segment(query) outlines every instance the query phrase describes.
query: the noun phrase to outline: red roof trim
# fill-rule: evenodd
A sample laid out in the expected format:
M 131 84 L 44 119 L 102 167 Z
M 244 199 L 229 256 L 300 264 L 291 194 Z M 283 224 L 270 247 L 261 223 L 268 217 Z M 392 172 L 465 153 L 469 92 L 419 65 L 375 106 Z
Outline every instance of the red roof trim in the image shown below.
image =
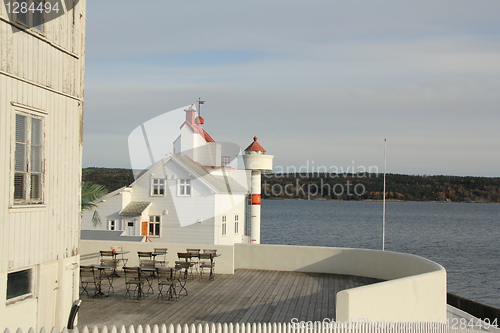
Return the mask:
M 254 142 L 248 146 L 245 150 L 246 151 L 260 151 L 265 152 L 266 150 L 257 142 L 258 138 L 256 137 L 254 137 Z
M 203 128 L 203 132 L 204 136 L 206 142 L 215 142 L 215 141 Z

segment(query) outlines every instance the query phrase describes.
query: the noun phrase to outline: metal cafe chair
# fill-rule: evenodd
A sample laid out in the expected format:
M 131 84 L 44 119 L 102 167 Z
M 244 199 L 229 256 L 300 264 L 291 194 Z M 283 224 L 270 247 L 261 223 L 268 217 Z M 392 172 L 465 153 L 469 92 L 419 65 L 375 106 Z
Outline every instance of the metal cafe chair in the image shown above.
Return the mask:
M 80 294 L 86 293 L 88 298 L 91 297 L 88 290 L 89 285 L 94 285 L 94 292 L 91 296 L 94 298 L 102 295 L 101 288 L 101 284 L 102 280 L 100 274 L 96 274 L 94 267 L 93 265 L 88 266 L 80 265 L 80 278 L 82 290 Z
M 143 292 L 143 288 L 144 281 L 141 277 L 141 267 L 130 267 L 124 266 L 123 268 L 125 279 L 126 291 L 125 296 L 125 300 L 132 297 L 132 292 L 137 295 L 137 300 L 144 296 Z
M 148 289 L 147 293 L 151 292 L 152 295 L 154 292 L 153 285 L 153 281 L 156 276 L 157 269 L 156 268 L 156 262 L 153 260 L 141 260 L 140 265 L 141 275 L 148 285 Z
M 194 263 L 195 270 L 198 271 L 199 259 L 199 255 L 201 250 L 199 249 L 186 249 L 187 254 L 188 253 L 191 253 L 191 257 L 190 260 L 193 264 Z
M 107 251 L 100 251 L 100 261 L 107 259 L 115 259 L 115 255 L 113 251 L 109 250 L 110 251 L 105 250 Z
M 199 254 L 201 250 L 199 249 L 186 249 L 187 254 L 188 253 L 192 253 L 193 257 L 194 256 L 200 255 Z
M 188 276 L 188 268 L 189 270 L 190 275 L 191 279 L 193 275 L 192 271 L 192 268 L 195 264 L 192 259 L 193 255 L 193 253 L 189 252 L 184 253 L 180 252 L 177 253 L 179 261 L 183 261 L 180 259 L 184 259 L 185 262 L 188 263 L 187 267 L 185 270 L 185 278 L 189 277 Z M 177 260 L 175 263 L 177 264 Z
M 167 265 L 166 264 L 166 257 L 168 249 L 166 248 L 154 248 L 154 252 L 152 254 L 153 258 L 157 263 L 162 265 L 163 266 Z M 163 260 L 158 260 L 158 256 L 163 256 Z
M 214 268 L 215 266 L 214 258 L 214 254 L 212 253 L 201 253 L 199 257 L 200 261 L 199 269 L 200 275 L 200 281 L 203 277 L 203 274 L 204 270 L 208 270 L 209 274 L 209 280 L 213 280 L 215 276 Z
M 163 300 L 166 295 L 167 300 L 178 299 L 178 296 L 176 290 L 176 286 L 175 273 L 174 268 L 166 267 L 157 267 L 158 289 L 159 293 L 157 297 Z M 164 289 L 168 287 L 168 289 Z
M 139 251 L 137 252 L 139 259 L 139 261 L 144 260 L 152 260 L 153 255 L 151 254 L 154 252 L 143 252 Z
M 187 281 L 188 271 L 188 270 L 191 266 L 191 262 L 181 261 L 175 261 L 175 271 L 176 275 L 175 279 L 179 282 L 179 285 L 180 289 L 178 294 L 180 297 L 183 290 L 184 290 L 186 297 L 188 294 L 188 292 L 185 286 Z
M 109 286 L 108 287 L 108 295 L 112 289 L 113 293 L 114 291 L 113 282 L 114 276 L 118 277 L 116 270 L 117 269 L 119 260 L 117 259 L 101 259 L 100 264 L 100 265 L 96 267 L 99 271 L 101 279 L 104 280 L 104 278 L 106 278 L 108 282 Z
M 153 260 L 153 257 L 152 253 L 154 252 L 147 252 L 139 251 L 137 252 L 139 261 L 139 266 L 141 266 L 142 261 L 146 260 L 151 261 L 149 260 Z

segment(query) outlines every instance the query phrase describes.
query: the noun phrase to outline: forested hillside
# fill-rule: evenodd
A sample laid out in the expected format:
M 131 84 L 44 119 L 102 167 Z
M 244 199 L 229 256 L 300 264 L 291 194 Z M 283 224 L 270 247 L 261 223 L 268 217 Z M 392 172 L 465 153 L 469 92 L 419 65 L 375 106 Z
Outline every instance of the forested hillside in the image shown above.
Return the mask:
M 283 198 L 361 200 L 381 200 L 383 196 L 383 174 L 319 174 L 315 174 L 271 174 L 263 175 L 262 180 L 263 184 L 262 191 L 264 198 L 278 197 Z M 500 178 L 445 176 L 422 176 L 395 174 L 387 174 L 386 181 L 386 198 L 390 200 L 419 201 L 485 202 L 500 202 Z
M 262 174 L 262 198 L 316 199 L 357 200 L 381 200 L 383 195 L 383 176 L 379 174 L 342 174 L 320 173 L 295 173 L 291 174 Z M 387 200 L 419 201 L 485 202 L 500 203 L 500 178 L 478 177 L 440 176 L 427 176 L 392 174 L 388 174 L 386 184 Z M 109 192 L 124 186 L 129 185 L 134 181 L 133 174 L 130 169 L 109 168 L 84 168 L 82 174 L 82 180 L 88 182 L 104 185 Z
M 131 169 L 113 168 L 100 168 L 91 167 L 82 169 L 82 181 L 92 183 L 101 184 L 110 192 L 124 186 L 129 185 L 134 181 L 134 177 Z

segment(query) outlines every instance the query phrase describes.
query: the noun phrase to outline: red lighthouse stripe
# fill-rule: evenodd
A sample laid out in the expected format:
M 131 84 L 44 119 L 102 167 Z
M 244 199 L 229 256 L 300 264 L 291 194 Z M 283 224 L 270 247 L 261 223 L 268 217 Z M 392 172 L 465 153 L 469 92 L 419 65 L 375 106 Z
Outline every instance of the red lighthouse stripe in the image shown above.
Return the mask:
M 251 199 L 252 197 L 251 204 L 254 205 L 260 205 L 261 203 L 261 194 L 252 194 L 252 195 Z

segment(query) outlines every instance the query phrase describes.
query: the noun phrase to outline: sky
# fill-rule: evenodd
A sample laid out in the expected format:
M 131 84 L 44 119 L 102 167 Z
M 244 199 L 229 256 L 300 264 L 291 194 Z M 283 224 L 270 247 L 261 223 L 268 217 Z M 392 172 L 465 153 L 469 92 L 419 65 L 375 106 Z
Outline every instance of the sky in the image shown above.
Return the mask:
M 387 173 L 500 177 L 500 0 L 337 0 L 171 1 L 87 0 L 87 17 L 85 99 L 84 166 L 131 168 L 127 138 L 140 124 L 201 99 L 206 101 L 201 111 L 205 121 L 204 129 L 217 141 L 234 143 L 245 149 L 255 136 L 273 158 L 276 171 L 298 168 L 357 169 L 376 167 L 382 173 L 384 165 L 384 139 L 387 139 Z M 166 154 L 171 150 L 172 142 L 165 142 Z

